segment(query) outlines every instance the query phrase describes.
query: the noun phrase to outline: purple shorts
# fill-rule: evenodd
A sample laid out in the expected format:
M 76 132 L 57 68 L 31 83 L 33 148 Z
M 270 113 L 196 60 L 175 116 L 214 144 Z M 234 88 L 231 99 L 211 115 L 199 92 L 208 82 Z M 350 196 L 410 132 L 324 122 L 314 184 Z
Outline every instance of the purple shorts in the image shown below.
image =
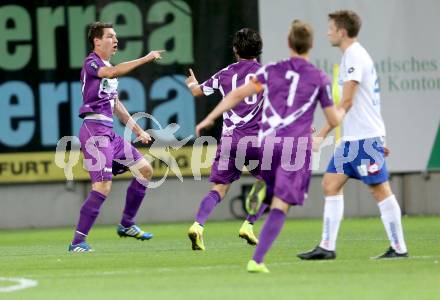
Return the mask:
M 112 180 L 113 175 L 124 173 L 133 165 L 138 161 L 143 158 L 142 154 L 130 143 L 114 132 L 110 126 L 100 121 L 90 120 L 84 120 L 80 130 L 79 138 L 81 143 L 81 147 L 84 157 L 84 166 L 89 173 L 92 183 Z
M 246 140 L 239 141 L 238 137 L 234 136 L 223 136 L 217 148 L 216 155 L 212 166 L 209 181 L 218 184 L 229 184 L 239 179 L 242 173 L 243 166 L 247 166 L 250 173 L 256 178 L 261 179 L 260 172 L 260 149 L 257 145 L 257 136 L 250 136 L 245 138 L 250 142 L 246 144 Z
M 261 176 L 265 180 L 267 187 L 267 201 L 271 201 L 273 196 L 278 197 L 286 203 L 292 205 L 302 206 L 307 196 L 311 175 L 311 151 L 310 146 L 304 145 L 304 147 L 299 146 L 296 142 L 291 143 L 289 148 L 284 140 L 280 143 L 276 143 L 273 147 L 273 151 L 265 144 L 266 140 L 263 141 Z M 268 154 L 272 151 L 272 158 Z

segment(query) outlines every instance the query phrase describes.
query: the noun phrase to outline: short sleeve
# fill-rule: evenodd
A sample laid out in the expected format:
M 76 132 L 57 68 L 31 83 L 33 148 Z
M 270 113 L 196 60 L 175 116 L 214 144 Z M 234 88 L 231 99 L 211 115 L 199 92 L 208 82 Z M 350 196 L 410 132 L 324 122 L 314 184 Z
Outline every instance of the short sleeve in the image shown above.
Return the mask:
M 215 74 L 209 79 L 202 83 L 200 86 L 204 95 L 208 96 L 212 94 L 217 90 L 219 89 L 219 83 L 221 75 L 223 71 L 223 69 Z
M 321 106 L 323 108 L 329 107 L 333 105 L 332 95 L 331 86 L 331 82 L 329 78 L 326 74 L 323 73 L 321 77 L 321 84 L 319 88 L 318 96 L 317 96 Z
M 362 78 L 363 70 L 363 66 L 362 59 L 361 59 L 356 55 L 355 54 L 357 53 L 349 52 L 345 58 L 345 62 L 344 65 L 345 69 L 343 71 L 345 75 L 343 79 L 344 82 L 348 81 L 352 81 L 361 82 Z
M 84 66 L 85 70 L 89 76 L 98 77 L 98 72 L 100 67 L 104 67 L 105 66 L 103 62 L 102 61 L 98 61 L 96 58 L 90 57 L 85 61 Z

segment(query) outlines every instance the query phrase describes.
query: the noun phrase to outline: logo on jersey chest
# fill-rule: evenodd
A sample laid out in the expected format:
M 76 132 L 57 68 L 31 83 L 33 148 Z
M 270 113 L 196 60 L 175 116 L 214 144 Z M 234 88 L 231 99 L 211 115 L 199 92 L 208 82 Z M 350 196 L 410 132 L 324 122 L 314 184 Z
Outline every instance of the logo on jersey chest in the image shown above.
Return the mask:
M 100 86 L 100 90 L 108 94 L 117 92 L 118 82 L 119 81 L 115 78 L 113 79 L 103 78 L 101 81 Z

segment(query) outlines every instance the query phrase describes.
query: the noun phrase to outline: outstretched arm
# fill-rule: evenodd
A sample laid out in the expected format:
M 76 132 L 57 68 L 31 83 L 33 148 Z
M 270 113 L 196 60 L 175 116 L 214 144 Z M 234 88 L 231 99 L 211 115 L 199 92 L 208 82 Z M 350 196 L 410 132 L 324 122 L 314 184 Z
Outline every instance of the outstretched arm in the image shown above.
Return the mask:
M 121 122 L 129 128 L 139 139 L 143 144 L 148 144 L 151 140 L 151 139 L 150 135 L 141 128 L 133 119 L 125 107 L 119 99 L 120 98 L 116 98 L 115 103 L 115 107 L 114 109 L 115 113 Z
M 166 50 L 159 50 L 157 51 L 152 51 L 148 54 L 138 59 L 126 62 L 121 63 L 115 66 L 107 66 L 99 68 L 98 73 L 98 77 L 103 78 L 113 78 L 121 76 L 126 74 L 130 72 L 134 69 L 146 63 L 148 63 L 157 59 L 162 59 L 161 54 Z
M 228 94 L 225 97 L 214 109 L 205 119 L 196 126 L 196 132 L 197 136 L 200 136 L 200 132 L 202 129 L 211 127 L 214 123 L 215 120 L 225 112 L 233 108 L 245 98 L 261 91 L 262 87 L 251 81 L 246 84 L 232 91 Z

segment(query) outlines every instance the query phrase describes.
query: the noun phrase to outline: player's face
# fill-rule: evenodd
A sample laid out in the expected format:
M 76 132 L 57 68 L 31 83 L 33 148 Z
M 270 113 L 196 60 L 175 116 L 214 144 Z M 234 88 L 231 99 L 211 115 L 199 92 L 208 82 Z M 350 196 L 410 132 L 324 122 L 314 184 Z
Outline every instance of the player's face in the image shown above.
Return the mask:
M 97 47 L 99 47 L 101 51 L 105 53 L 109 56 L 111 56 L 115 54 L 117 50 L 118 45 L 118 41 L 116 37 L 116 34 L 113 28 L 104 28 L 104 33 L 102 38 L 98 40 Z
M 341 43 L 342 38 L 342 34 L 341 30 L 338 29 L 334 21 L 335 20 L 329 20 L 328 27 L 328 31 L 327 33 L 329 41 L 330 42 L 332 46 L 339 47 Z

